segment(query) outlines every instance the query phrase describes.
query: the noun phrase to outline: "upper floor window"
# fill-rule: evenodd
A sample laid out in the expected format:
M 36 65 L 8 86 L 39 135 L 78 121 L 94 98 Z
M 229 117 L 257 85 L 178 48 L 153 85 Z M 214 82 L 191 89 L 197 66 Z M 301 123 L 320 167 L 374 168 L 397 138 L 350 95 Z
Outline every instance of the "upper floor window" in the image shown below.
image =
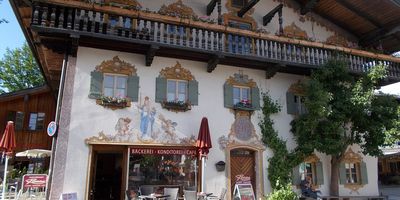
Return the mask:
M 248 0 L 231 0 L 231 6 L 237 8 L 241 8 L 245 6 L 248 2 Z
M 345 188 L 348 188 L 354 191 L 356 191 L 363 186 L 363 185 L 368 184 L 368 173 L 366 164 L 362 159 L 361 155 L 358 154 L 353 152 L 351 148 L 344 154 L 344 156 L 339 167 L 340 184 L 343 184 Z
M 103 87 L 104 95 L 110 97 L 126 97 L 127 95 L 127 91 L 126 93 L 127 87 L 127 76 L 121 75 L 105 74 L 104 77 Z
M 198 82 L 194 78 L 194 77 L 189 70 L 182 68 L 181 64 L 178 61 L 175 66 L 165 68 L 161 70 L 159 77 L 156 78 L 156 97 L 155 101 L 162 104 L 163 108 L 170 110 L 179 111 L 185 111 L 190 110 L 192 105 L 198 105 Z
M 251 91 L 250 87 L 237 86 L 233 86 L 233 101 L 234 105 L 238 104 L 240 102 L 250 103 L 251 102 L 250 91 Z
M 247 22 L 242 22 L 234 20 L 229 20 L 228 22 L 228 26 L 234 28 L 236 28 L 244 30 L 252 30 L 252 24 Z
M 9 111 L 7 117 L 7 121 L 13 121 L 15 126 L 15 130 L 18 131 L 23 130 L 24 118 L 24 112 L 18 111 Z
M 188 95 L 188 81 L 186 80 L 182 80 L 168 79 L 167 82 L 167 101 L 179 101 L 183 102 L 187 101 Z
M 291 86 L 286 94 L 287 110 L 287 112 L 288 114 L 299 115 L 307 113 L 307 110 L 305 106 L 305 101 L 306 97 L 304 95 L 304 90 L 302 89 L 301 82 L 300 84 L 299 82 L 292 85 Z
M 37 113 L 30 113 L 28 128 L 30 130 L 34 131 L 39 130 L 43 130 L 44 128 L 45 113 L 40 113 L 41 112 Z
M 89 97 L 93 99 L 97 99 L 97 103 L 104 106 L 117 106 L 121 108 L 129 106 L 131 101 L 138 101 L 139 78 L 136 74 L 136 69 L 134 66 L 119 59 L 117 55 L 111 60 L 103 61 L 100 65 L 96 66 L 95 70 L 91 72 L 90 90 Z
M 249 77 L 241 72 L 231 77 L 225 82 L 224 87 L 224 106 L 228 108 L 240 109 L 247 110 L 257 110 L 260 108 L 259 99 L 260 101 L 259 94 L 259 90 L 256 84 L 253 80 L 248 78 Z

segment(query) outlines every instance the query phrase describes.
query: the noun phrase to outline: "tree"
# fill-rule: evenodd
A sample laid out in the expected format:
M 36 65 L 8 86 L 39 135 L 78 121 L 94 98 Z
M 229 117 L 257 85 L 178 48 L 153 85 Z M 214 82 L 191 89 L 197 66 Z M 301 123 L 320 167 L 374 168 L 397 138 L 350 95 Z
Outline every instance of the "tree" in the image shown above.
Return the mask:
M 0 24 L 3 23 L 8 23 L 8 21 L 6 19 L 2 18 L 0 18 Z M 2 1 L 3 0 L 0 0 L 0 5 Z
M 34 58 L 27 44 L 25 43 L 21 48 L 17 48 L 13 50 L 7 49 L 2 60 L 0 60 L 0 93 L 17 91 L 20 90 L 33 87 L 40 86 L 44 84 L 44 80 L 40 70 L 34 59 Z
M 330 193 L 334 196 L 338 196 L 339 180 L 339 166 L 345 152 L 350 145 L 358 144 L 365 155 L 378 156 L 382 153 L 379 147 L 387 145 L 395 139 L 399 139 L 400 127 L 400 110 L 399 105 L 393 96 L 381 94 L 377 95 L 373 92 L 378 88 L 378 84 L 381 79 L 385 77 L 386 70 L 383 65 L 378 65 L 372 68 L 369 72 L 358 77 L 350 74 L 347 69 L 346 63 L 338 61 L 330 61 L 319 70 L 312 73 L 309 81 L 303 85 L 306 97 L 305 103 L 308 113 L 299 116 L 291 122 L 293 135 L 298 145 L 297 150 L 304 153 L 309 154 L 316 150 L 331 156 L 331 170 Z

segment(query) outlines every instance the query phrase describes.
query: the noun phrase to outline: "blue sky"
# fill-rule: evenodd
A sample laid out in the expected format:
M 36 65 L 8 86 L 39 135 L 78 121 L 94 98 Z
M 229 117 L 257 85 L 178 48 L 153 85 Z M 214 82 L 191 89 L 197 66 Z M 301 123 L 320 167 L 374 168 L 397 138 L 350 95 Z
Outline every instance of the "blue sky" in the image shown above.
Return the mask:
M 3 22 L 0 26 L 0 59 L 3 58 L 3 54 L 6 52 L 6 48 L 12 49 L 17 47 L 21 47 L 24 42 L 25 42 L 25 38 L 10 5 L 8 0 L 2 0 L 0 6 L 0 18 L 4 18 L 10 22 L 5 24 Z M 381 92 L 400 95 L 400 83 L 396 83 L 382 88 Z

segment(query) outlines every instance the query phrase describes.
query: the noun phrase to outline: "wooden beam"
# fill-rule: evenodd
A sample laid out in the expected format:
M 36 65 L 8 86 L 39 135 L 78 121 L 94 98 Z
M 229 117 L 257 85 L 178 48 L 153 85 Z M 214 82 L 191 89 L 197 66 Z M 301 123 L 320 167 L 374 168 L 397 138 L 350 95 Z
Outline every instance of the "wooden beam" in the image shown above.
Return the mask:
M 269 66 L 266 70 L 266 79 L 269 79 L 273 77 L 281 68 L 285 67 L 285 65 L 281 63 L 276 63 L 278 64 L 275 64 L 271 66 Z
M 379 28 L 369 32 L 361 37 L 359 42 L 361 46 L 368 46 L 374 43 L 379 40 L 389 36 L 397 33 L 400 32 L 400 25 L 398 25 L 396 26 L 389 27 L 383 28 Z
M 307 5 L 302 6 L 300 12 L 301 15 L 305 15 L 306 14 L 312 10 L 313 10 L 316 5 L 318 4 L 319 0 L 310 0 L 305 4 Z
M 347 1 L 341 0 L 337 0 L 335 1 L 352 12 L 356 14 L 362 18 L 363 18 L 372 24 L 376 27 L 381 28 L 382 26 L 382 24 L 376 20 L 372 16 L 367 13 L 362 11 L 359 9 L 355 7 Z
M 263 25 L 266 26 L 272 19 L 276 13 L 280 11 L 283 7 L 283 4 L 280 4 L 277 6 L 267 14 L 263 17 Z
M 210 16 L 216 6 L 217 2 L 222 0 L 212 0 L 208 3 L 206 11 L 207 16 Z
M 207 72 L 211 73 L 211 72 L 216 68 L 217 64 L 221 61 L 219 60 L 225 58 L 222 55 L 218 54 L 212 56 L 211 57 L 208 61 L 207 70 Z
M 157 51 L 158 49 L 159 51 L 159 46 L 155 45 L 151 45 L 147 51 L 146 53 L 145 60 L 145 65 L 147 66 L 151 66 L 152 63 L 155 55 Z
M 258 0 L 252 0 L 248 2 L 247 3 L 247 4 L 243 6 L 243 8 L 239 11 L 238 12 L 237 16 L 238 15 L 240 17 L 242 17 L 252 8 L 260 1 Z

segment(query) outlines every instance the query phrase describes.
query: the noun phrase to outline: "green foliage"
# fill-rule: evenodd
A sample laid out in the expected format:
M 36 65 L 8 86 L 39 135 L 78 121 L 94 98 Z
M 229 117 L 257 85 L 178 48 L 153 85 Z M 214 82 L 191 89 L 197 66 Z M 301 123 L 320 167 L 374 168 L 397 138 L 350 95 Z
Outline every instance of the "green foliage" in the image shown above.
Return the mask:
M 17 48 L 13 50 L 7 49 L 2 60 L 0 60 L 0 94 L 6 92 L 12 92 L 24 89 L 44 85 L 44 80 L 40 70 L 34 59 L 34 58 L 26 42 L 21 48 Z
M 264 103 L 262 108 L 263 116 L 259 124 L 261 130 L 263 143 L 273 151 L 274 156 L 268 159 L 269 163 L 268 172 L 268 177 L 271 183 L 283 183 L 271 186 L 275 189 L 282 189 L 278 187 L 284 186 L 290 183 L 290 175 L 293 167 L 300 163 L 303 158 L 302 153 L 298 151 L 288 152 L 286 145 L 286 141 L 282 140 L 278 135 L 278 132 L 274 128 L 274 123 L 272 119 L 271 120 L 271 115 L 278 113 L 281 109 L 280 105 L 276 102 L 274 102 L 268 94 L 264 93 L 262 94 Z
M 272 193 L 271 193 L 267 196 L 266 200 L 298 200 L 299 198 L 296 193 L 292 190 L 291 184 L 282 185 L 278 180 L 274 188 L 280 188 L 278 189 L 274 189 Z
M 308 113 L 297 118 L 292 121 L 292 131 L 299 146 L 302 152 L 312 151 L 314 148 L 321 152 L 338 157 L 342 155 L 349 145 L 358 144 L 362 147 L 364 154 L 368 154 L 374 156 L 380 155 L 381 151 L 379 147 L 388 144 L 384 142 L 399 139 L 398 134 L 400 130 L 399 125 L 399 107 L 394 97 L 387 95 L 378 95 L 374 94 L 374 90 L 378 88 L 377 84 L 385 75 L 386 71 L 385 66 L 381 65 L 374 66 L 369 72 L 364 74 L 360 77 L 351 76 L 345 63 L 338 61 L 330 61 L 321 68 L 313 73 L 310 80 L 304 86 L 307 98 L 305 103 Z

